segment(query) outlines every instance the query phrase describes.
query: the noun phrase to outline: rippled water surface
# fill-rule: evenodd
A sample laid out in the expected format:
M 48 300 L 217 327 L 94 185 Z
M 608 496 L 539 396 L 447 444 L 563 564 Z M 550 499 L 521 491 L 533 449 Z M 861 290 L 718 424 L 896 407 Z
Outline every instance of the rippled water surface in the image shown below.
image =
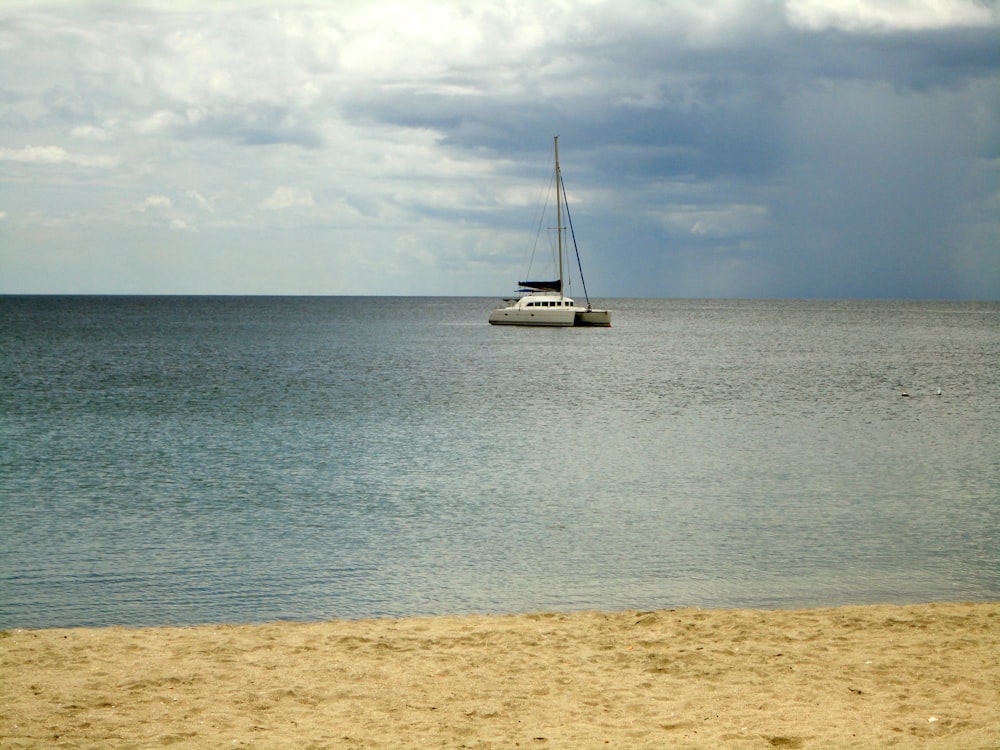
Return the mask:
M 435 298 L 30 298 L 0 297 L 0 627 L 229 622 L 481 612 L 672 607 L 779 607 L 1000 598 L 1000 305 L 950 303 L 608 300 L 616 318 L 612 329 L 517 329 L 485 324 L 494 300 Z

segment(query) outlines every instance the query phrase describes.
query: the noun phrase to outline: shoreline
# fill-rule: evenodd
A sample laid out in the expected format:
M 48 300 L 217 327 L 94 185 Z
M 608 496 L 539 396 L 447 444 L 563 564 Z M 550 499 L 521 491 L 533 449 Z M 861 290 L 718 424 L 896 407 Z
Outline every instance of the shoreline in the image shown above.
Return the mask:
M 8 630 L 0 632 L 0 745 L 6 748 L 144 748 L 152 746 L 262 748 L 520 747 L 731 748 L 929 747 L 998 748 L 1000 734 L 1000 602 L 864 605 L 799 610 L 679 610 L 481 615 L 174 627 Z

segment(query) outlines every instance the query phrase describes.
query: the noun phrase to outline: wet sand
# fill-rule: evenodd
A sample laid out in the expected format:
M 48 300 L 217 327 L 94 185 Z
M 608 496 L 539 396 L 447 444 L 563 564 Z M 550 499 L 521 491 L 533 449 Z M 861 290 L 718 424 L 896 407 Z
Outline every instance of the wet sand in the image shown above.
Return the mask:
M 0 634 L 0 747 L 7 748 L 607 748 L 1000 748 L 1000 603 L 849 607 L 791 611 L 717 610 L 476 616 L 176 628 L 11 630 Z

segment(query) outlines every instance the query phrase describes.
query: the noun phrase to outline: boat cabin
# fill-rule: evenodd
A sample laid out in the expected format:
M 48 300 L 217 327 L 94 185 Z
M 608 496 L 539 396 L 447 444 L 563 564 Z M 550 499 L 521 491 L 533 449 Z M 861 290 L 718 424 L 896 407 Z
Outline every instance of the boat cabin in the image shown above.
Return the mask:
M 524 306 L 527 307 L 573 307 L 574 303 L 573 300 L 567 298 L 563 298 L 559 300 L 531 301 L 527 301 Z

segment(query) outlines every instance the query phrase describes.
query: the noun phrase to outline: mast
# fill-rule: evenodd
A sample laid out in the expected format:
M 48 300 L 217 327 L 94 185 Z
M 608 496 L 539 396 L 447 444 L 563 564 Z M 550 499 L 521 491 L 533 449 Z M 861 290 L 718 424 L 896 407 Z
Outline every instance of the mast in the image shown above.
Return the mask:
M 565 298 L 565 289 L 563 263 L 563 238 L 562 215 L 561 177 L 558 154 L 558 135 L 555 135 L 554 140 L 555 174 L 556 184 L 557 224 L 557 236 L 559 263 L 560 297 Z

